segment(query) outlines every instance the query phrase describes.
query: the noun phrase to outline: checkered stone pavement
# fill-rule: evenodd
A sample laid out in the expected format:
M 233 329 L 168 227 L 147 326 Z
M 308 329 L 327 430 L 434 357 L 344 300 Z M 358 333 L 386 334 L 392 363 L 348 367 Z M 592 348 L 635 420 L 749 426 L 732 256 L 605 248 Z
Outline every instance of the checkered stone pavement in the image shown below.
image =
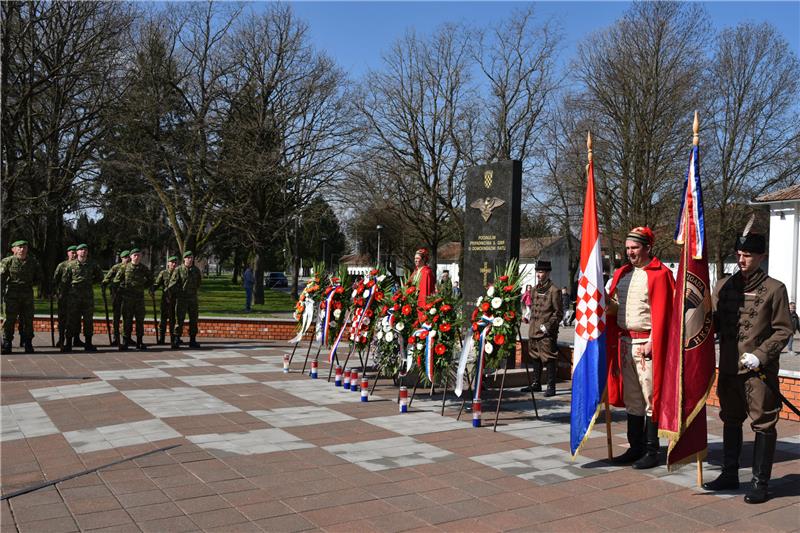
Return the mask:
M 146 368 L 142 369 L 128 369 L 104 371 L 95 371 L 94 374 L 103 381 L 124 380 L 129 380 L 155 378 L 161 378 L 170 377 L 170 374 L 168 374 L 162 370 L 151 368 Z
M 239 455 L 251 455 L 293 450 L 316 447 L 312 444 L 304 442 L 299 438 L 281 429 L 271 428 L 238 433 L 208 434 L 190 436 L 186 438 L 203 449 L 216 450 Z
M 525 449 L 513 450 L 505 452 L 472 457 L 471 459 L 478 462 L 524 479 L 532 481 L 539 485 L 548 485 L 613 471 L 619 468 L 594 464 L 590 469 L 585 466 L 595 462 L 579 456 L 573 461 L 569 455 L 562 449 L 545 446 L 538 446 Z
M 117 393 L 117 389 L 103 381 L 98 382 L 89 382 L 71 385 L 67 385 L 35 389 L 30 390 L 31 395 L 39 402 L 68 399 L 105 394 Z
M 90 429 L 63 432 L 64 436 L 76 452 L 85 453 L 134 445 L 181 437 L 181 435 L 161 420 L 147 420 L 143 421 L 113 425 Z
M 304 380 L 282 381 L 271 381 L 265 382 L 266 385 L 283 391 L 309 402 L 319 405 L 329 405 L 350 402 L 360 402 L 360 393 L 338 387 L 334 387 L 333 382 L 328 383 L 326 379 L 310 379 Z M 370 401 L 380 400 L 380 396 L 372 395 Z
M 248 411 L 249 414 L 277 428 L 296 427 L 302 426 L 333 423 L 354 420 L 353 417 L 325 407 L 315 406 L 311 407 L 294 407 L 280 408 L 272 410 L 262 410 Z
M 368 423 L 404 435 L 409 436 L 464 429 L 471 427 L 471 422 L 459 421 L 448 417 L 444 417 L 432 412 L 413 412 L 402 416 L 395 415 L 362 419 Z
M 50 435 L 59 433 L 58 428 L 54 425 L 49 417 L 37 402 L 29 402 L 1 406 L 0 427 L 2 431 L 0 435 L 0 441 L 8 441 Z
M 410 437 L 398 437 L 394 438 L 359 442 L 359 443 L 328 446 L 322 448 L 339 457 L 370 471 L 378 471 L 396 468 L 422 465 L 455 458 L 452 453 L 429 444 L 420 442 Z
M 240 411 L 241 410 L 218 399 L 210 394 L 190 387 L 182 387 L 180 388 L 133 390 L 123 391 L 125 396 L 158 418 L 163 418 L 209 414 L 215 414 Z
M 210 362 L 188 358 L 189 359 L 180 359 L 146 360 L 143 362 L 158 369 L 188 368 L 186 367 L 203 367 L 214 366 Z

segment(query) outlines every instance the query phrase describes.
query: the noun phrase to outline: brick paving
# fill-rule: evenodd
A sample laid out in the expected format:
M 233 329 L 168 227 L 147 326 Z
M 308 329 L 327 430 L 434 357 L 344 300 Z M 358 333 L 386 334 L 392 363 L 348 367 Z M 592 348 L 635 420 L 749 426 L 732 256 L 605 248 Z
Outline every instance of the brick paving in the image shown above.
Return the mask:
M 643 472 L 607 464 L 604 426 L 600 425 L 574 462 L 569 455 L 569 383 L 559 383 L 559 395 L 546 399 L 537 395 L 539 419 L 534 418 L 530 397 L 512 389 L 505 398 L 498 428 L 471 428 L 469 412 L 456 420 L 461 401 L 450 393 L 441 417 L 442 394 L 419 390 L 408 414 L 399 414 L 392 380 L 382 380 L 366 404 L 356 392 L 345 391 L 326 381 L 328 366 L 321 360 L 318 381 L 300 374 L 304 352 L 298 351 L 289 374 L 282 373 L 282 356 L 291 350 L 283 342 L 218 341 L 205 343 L 202 350 L 162 350 L 61 354 L 41 345 L 33 355 L 16 353 L 2 358 L 0 477 L 3 494 L 170 446 L 177 446 L 91 472 L 2 502 L 0 518 L 2 533 L 14 531 L 332 531 L 532 531 L 676 530 L 687 531 L 800 531 L 800 423 L 781 420 L 769 503 L 756 506 L 744 504 L 741 497 L 748 485 L 752 435 L 746 427 L 740 491 L 712 495 L 696 488 L 696 468 L 691 464 L 671 474 L 663 467 Z M 721 426 L 715 409 L 709 409 L 709 460 L 703 465 L 706 479 L 718 475 L 721 450 Z M 625 442 L 624 413 L 615 410 L 611 427 L 617 454 Z M 495 405 L 490 391 L 484 402 L 484 425 L 490 427 Z

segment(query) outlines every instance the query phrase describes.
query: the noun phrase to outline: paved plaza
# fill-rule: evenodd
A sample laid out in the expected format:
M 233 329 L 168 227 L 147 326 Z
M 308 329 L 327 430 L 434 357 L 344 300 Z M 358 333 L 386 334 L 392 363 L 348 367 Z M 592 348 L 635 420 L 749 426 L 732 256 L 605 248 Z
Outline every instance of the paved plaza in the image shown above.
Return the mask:
M 470 531 L 800 531 L 800 424 L 781 420 L 771 490 L 774 498 L 762 505 L 746 505 L 741 499 L 749 484 L 752 434 L 746 426 L 740 491 L 713 495 L 697 489 L 697 468 L 692 464 L 669 474 L 663 466 L 646 472 L 607 464 L 605 427 L 600 420 L 581 455 L 573 461 L 569 454 L 569 383 L 558 383 L 559 395 L 546 399 L 537 394 L 538 420 L 529 395 L 507 390 L 496 433 L 490 428 L 494 415 L 494 390 L 484 396 L 484 428 L 474 429 L 467 411 L 457 420 L 461 400 L 449 394 L 441 417 L 442 393 L 418 390 L 408 414 L 399 414 L 392 380 L 381 380 L 369 402 L 326 381 L 328 366 L 321 356 L 318 380 L 300 374 L 305 350 L 298 351 L 289 374 L 282 373 L 282 355 L 291 351 L 286 343 L 219 341 L 203 342 L 203 350 L 160 350 L 61 354 L 41 345 L 33 355 L 16 353 L 2 358 L 2 533 L 17 531 L 63 532 L 96 530 L 161 532 L 182 531 L 396 531 L 419 530 Z M 706 480 L 718 475 L 721 452 L 721 424 L 714 409 L 708 411 L 710 463 L 703 463 Z M 617 455 L 625 442 L 624 412 L 615 410 L 611 429 Z M 71 475 L 67 480 L 7 499 L 16 491 Z

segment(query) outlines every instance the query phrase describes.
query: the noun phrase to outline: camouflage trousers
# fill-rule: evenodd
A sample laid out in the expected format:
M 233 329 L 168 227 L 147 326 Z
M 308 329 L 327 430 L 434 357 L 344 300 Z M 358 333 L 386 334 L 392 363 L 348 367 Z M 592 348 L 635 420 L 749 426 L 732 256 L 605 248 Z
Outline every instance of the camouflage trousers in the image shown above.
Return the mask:
M 33 294 L 33 289 L 28 290 L 9 290 L 4 297 L 5 313 L 5 321 L 3 325 L 3 339 L 10 342 L 14 336 L 14 326 L 18 321 L 20 325 L 20 335 L 23 340 L 33 339 L 33 317 L 34 313 Z
M 89 340 L 93 334 L 93 323 L 94 301 L 92 292 L 81 291 L 82 292 L 71 292 L 67 300 L 66 316 L 68 317 L 68 322 L 67 335 L 71 338 L 78 336 L 81 331 L 81 322 L 83 322 L 83 330 L 84 336 Z
M 136 320 L 136 337 L 144 337 L 145 303 L 143 294 L 123 295 L 122 300 L 123 331 L 126 338 L 131 338 L 133 327 L 133 321 Z
M 190 337 L 195 337 L 198 330 L 198 300 L 196 296 L 192 297 L 178 297 L 176 303 L 176 324 L 173 331 L 175 337 L 181 337 L 187 313 L 189 316 L 189 333 Z
M 172 333 L 175 327 L 175 306 L 173 300 L 170 299 L 162 295 L 160 304 L 160 321 L 159 326 L 161 339 L 166 338 L 166 332 L 168 331 Z M 167 329 L 168 325 L 170 329 Z

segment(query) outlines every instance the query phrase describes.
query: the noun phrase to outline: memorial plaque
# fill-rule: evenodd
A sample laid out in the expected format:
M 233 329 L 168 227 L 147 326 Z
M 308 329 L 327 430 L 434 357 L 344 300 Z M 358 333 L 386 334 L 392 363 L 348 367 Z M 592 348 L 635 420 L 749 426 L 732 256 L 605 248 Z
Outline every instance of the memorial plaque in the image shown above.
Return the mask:
M 495 268 L 519 257 L 521 206 L 521 179 L 522 169 L 520 161 L 504 161 L 491 164 L 467 168 L 464 256 L 464 268 L 460 275 L 465 302 L 465 310 L 470 313 L 476 302 L 477 298 L 485 292 L 485 287 L 493 281 Z

